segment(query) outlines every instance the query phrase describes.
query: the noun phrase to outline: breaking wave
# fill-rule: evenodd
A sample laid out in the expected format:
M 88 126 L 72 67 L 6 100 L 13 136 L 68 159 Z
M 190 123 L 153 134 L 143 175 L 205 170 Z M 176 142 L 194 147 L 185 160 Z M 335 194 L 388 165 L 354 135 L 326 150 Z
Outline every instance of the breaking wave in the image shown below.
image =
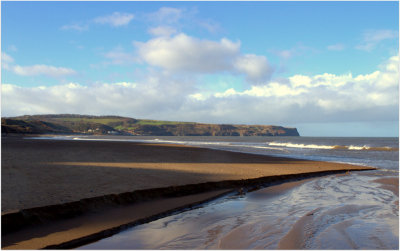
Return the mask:
M 289 142 L 285 143 L 275 142 L 269 142 L 268 145 L 273 146 L 277 146 L 291 148 L 313 149 L 324 149 L 331 150 L 329 149 L 340 150 L 351 150 L 362 151 L 362 150 L 369 151 L 398 151 L 399 149 L 400 148 L 392 147 L 385 146 L 383 147 L 375 147 L 364 145 L 365 146 L 360 146 L 348 145 L 350 146 L 342 145 L 327 145 L 305 144 L 298 144 Z

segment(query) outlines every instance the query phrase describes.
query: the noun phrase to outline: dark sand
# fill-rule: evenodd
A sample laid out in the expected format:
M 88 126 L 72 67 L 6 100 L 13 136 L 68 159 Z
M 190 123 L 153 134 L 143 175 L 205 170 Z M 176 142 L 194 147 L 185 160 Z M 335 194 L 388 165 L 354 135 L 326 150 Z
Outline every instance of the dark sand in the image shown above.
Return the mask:
M 82 199 L 111 194 L 117 194 L 139 190 L 227 180 L 236 180 L 251 179 L 269 176 L 338 170 L 363 170 L 368 168 L 352 165 L 255 155 L 222 151 L 177 145 L 163 145 L 126 142 L 88 141 L 68 141 L 23 139 L 19 137 L 2 137 L 2 215 L 28 208 L 59 204 L 76 201 Z M 45 247 L 31 244 L 41 242 L 25 233 L 25 239 L 19 236 L 16 241 L 10 243 L 24 244 L 23 248 L 34 248 Z M 83 236 L 98 231 L 82 220 L 79 229 Z M 204 196 L 200 199 L 194 199 L 186 202 L 189 204 L 204 200 L 224 191 L 218 191 Z M 122 224 L 115 216 L 114 223 L 103 224 L 102 229 Z M 175 201 L 170 203 L 170 209 L 181 207 L 184 203 Z M 57 237 L 53 243 L 59 243 L 65 237 Z M 2 237 L 3 243 L 7 238 L 11 238 L 11 234 Z M 157 204 L 151 207 L 150 203 L 148 208 L 158 208 Z M 53 232 L 60 232 L 56 225 Z M 137 212 L 138 218 L 143 217 Z M 68 228 L 64 231 L 74 231 Z
M 327 170 L 366 169 L 364 167 L 333 163 L 254 155 L 175 145 L 159 145 L 121 142 L 38 140 L 15 138 L 2 138 L 2 212 L 75 201 L 85 198 L 99 196 L 107 194 L 116 194 L 135 190 L 200 183 L 214 181 L 256 178 L 266 176 L 312 172 Z
M 53 249 L 64 249 L 74 247 L 73 242 L 71 246 L 58 246 L 58 245 L 71 242 L 80 238 L 89 237 L 83 243 L 88 243 L 92 240 L 97 240 L 108 235 L 108 231 L 112 234 L 131 226 L 139 220 L 150 221 L 162 216 L 166 212 L 182 208 L 209 200 L 227 192 L 229 190 L 221 190 L 176 198 L 170 198 L 158 199 L 151 201 L 136 203 L 130 205 L 111 208 L 94 213 L 90 213 L 70 219 L 61 220 L 46 224 L 29 227 L 2 237 L 2 249 L 41 249 L 46 247 Z
M 390 191 L 391 191 L 398 196 L 399 196 L 399 180 L 398 178 L 394 178 L 388 177 L 390 178 L 382 178 L 374 180 L 374 182 L 376 182 L 382 184 L 381 187 Z

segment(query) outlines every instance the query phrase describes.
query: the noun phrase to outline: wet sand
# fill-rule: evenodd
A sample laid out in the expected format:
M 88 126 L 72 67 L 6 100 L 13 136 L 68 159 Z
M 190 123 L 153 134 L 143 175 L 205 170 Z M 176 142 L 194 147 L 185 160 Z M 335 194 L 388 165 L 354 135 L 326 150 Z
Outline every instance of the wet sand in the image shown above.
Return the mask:
M 381 184 L 381 188 L 388 190 L 392 192 L 397 196 L 399 196 L 399 178 L 395 178 L 390 177 L 386 178 L 382 178 L 374 180 L 374 182 Z M 398 199 L 395 203 L 397 207 L 398 210 L 399 208 L 399 201 Z
M 25 139 L 18 137 L 2 137 L 2 215 L 23 209 L 74 202 L 82 199 L 114 194 L 157 188 L 231 180 L 245 180 L 263 177 L 338 170 L 363 170 L 369 168 L 351 165 L 246 154 L 177 145 L 163 145 L 126 142 L 82 141 L 69 141 Z M 82 221 L 81 225 L 87 226 Z
M 9 234 L 2 238 L 2 249 L 41 249 L 45 248 L 56 249 L 67 249 L 79 246 L 80 243 L 89 243 L 118 232 L 138 223 L 144 223 L 156 219 L 176 210 L 183 209 L 189 206 L 198 204 L 219 196 L 227 192 L 229 190 L 221 190 L 176 198 L 158 199 L 151 201 L 136 203 L 130 205 L 111 208 L 94 213 L 87 214 L 70 219 L 61 220 L 47 224 L 31 227 Z
M 220 240 L 218 247 L 220 249 L 247 249 L 252 245 L 250 245 L 252 240 L 249 238 L 242 238 L 252 231 L 253 231 L 253 226 L 250 224 L 239 227 L 228 233 L 225 237 Z M 298 186 L 304 183 L 313 179 L 305 179 L 297 181 L 287 182 L 277 185 L 265 188 L 247 195 L 248 200 L 252 200 L 256 201 L 261 199 L 263 200 L 284 194 Z M 299 249 L 298 242 L 298 236 L 289 236 L 284 243 L 288 246 L 284 246 L 283 249 Z
M 380 178 L 373 181 L 382 184 L 381 187 L 390 191 L 391 191 L 398 196 L 399 196 L 399 179 L 397 178 Z
M 266 176 L 315 172 L 329 170 L 366 169 L 359 166 L 313 161 L 254 155 L 175 145 L 166 145 L 144 144 L 128 142 L 109 142 L 41 140 L 15 138 L 2 138 L 2 213 L 22 209 L 63 203 L 108 194 L 116 194 L 134 190 L 183 185 L 226 180 L 236 180 L 257 178 Z

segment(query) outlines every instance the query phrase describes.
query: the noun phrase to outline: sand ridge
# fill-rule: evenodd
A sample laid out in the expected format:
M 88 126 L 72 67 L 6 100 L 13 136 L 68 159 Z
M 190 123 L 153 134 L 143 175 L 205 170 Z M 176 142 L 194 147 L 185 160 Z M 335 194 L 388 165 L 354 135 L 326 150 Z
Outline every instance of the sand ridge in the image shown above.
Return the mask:
M 2 137 L 2 218 L 7 217 L 8 226 L 13 225 L 13 217 L 17 216 L 21 224 L 19 229 L 1 235 L 3 248 L 32 249 L 48 247 L 62 247 L 71 243 L 79 244 L 83 240 L 103 237 L 124 226 L 130 225 L 138 221 L 179 208 L 204 201 L 225 193 L 233 188 L 298 177 L 352 170 L 370 170 L 374 168 L 342 164 L 248 154 L 177 145 L 164 145 L 123 142 L 43 140 L 15 137 Z M 141 198 L 149 200 L 145 209 L 134 210 L 145 202 L 137 201 L 134 195 L 139 194 L 146 195 Z M 39 225 L 28 217 L 39 215 Z M 124 217 L 115 216 L 118 210 L 125 211 Z M 57 217 L 60 212 L 69 216 Z M 169 194 L 174 198 L 161 197 Z M 74 213 L 80 207 L 82 212 Z M 163 206 L 168 199 L 168 207 Z M 42 218 L 46 224 L 40 224 Z
M 115 194 L 142 189 L 146 189 L 227 180 L 236 180 L 257 178 L 267 176 L 322 171 L 327 170 L 366 169 L 359 166 L 256 155 L 174 145 L 161 145 L 125 142 L 77 141 L 44 140 L 2 137 L 2 213 L 22 209 L 64 203 L 107 194 Z

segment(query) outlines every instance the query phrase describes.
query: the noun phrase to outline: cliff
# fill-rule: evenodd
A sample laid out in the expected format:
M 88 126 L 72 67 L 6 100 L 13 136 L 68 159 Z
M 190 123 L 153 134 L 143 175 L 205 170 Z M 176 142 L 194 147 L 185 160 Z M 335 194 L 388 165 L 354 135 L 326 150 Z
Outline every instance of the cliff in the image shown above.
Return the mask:
M 135 135 L 168 136 L 300 136 L 296 128 L 288 128 L 280 126 L 266 125 L 244 125 L 222 124 L 210 124 L 186 122 L 159 121 L 157 120 L 143 120 L 131 118 L 115 116 L 95 116 L 81 115 L 62 114 L 58 115 L 42 115 L 24 116 L 8 118 L 2 118 L 2 133 L 44 134 L 72 134 L 76 133 L 83 134 L 92 134 Z

